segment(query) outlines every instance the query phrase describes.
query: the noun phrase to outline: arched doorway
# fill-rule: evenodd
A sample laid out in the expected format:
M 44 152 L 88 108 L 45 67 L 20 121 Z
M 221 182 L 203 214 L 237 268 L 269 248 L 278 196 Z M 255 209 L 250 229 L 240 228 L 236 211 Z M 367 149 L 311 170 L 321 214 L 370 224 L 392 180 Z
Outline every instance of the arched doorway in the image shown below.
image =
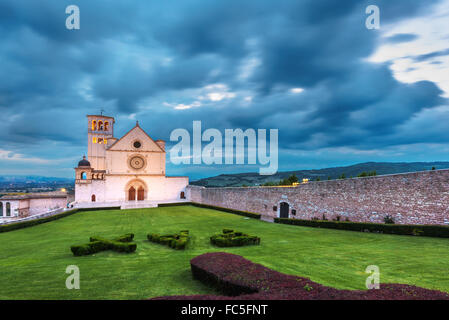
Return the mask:
M 280 218 L 289 218 L 289 204 L 285 202 L 281 202 L 283 203 L 280 203 Z
M 144 189 L 141 185 L 138 189 L 137 200 L 140 201 L 144 200 Z
M 180 194 L 180 198 L 183 199 L 185 199 L 185 194 L 183 190 Z
M 91 197 L 91 201 L 94 202 L 96 201 L 96 197 L 94 193 Z
M 131 186 L 128 191 L 128 200 L 130 201 L 134 201 L 136 198 L 136 191 L 134 187 L 132 186 Z
M 125 186 L 125 197 L 127 201 L 142 201 L 148 199 L 148 189 L 147 185 L 143 180 L 139 179 L 133 179 L 128 182 Z

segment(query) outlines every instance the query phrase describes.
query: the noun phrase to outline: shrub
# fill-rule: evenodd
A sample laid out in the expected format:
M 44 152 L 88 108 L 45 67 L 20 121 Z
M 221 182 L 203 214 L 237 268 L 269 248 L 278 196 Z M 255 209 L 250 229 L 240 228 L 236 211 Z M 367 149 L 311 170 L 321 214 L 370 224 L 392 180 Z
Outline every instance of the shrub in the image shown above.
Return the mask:
M 109 244 L 102 241 L 92 241 L 86 244 L 71 246 L 71 250 L 74 255 L 77 256 L 88 255 L 96 253 L 102 251 L 110 249 L 110 248 Z
M 147 237 L 149 241 L 161 244 L 166 245 L 174 249 L 181 250 L 185 249 L 190 238 L 188 230 L 181 230 L 178 234 L 162 235 L 162 236 L 158 234 L 148 234 Z
M 72 253 L 76 256 L 88 255 L 107 250 L 112 250 L 118 252 L 123 252 L 130 253 L 135 251 L 138 245 L 132 241 L 135 235 L 131 233 L 130 234 L 126 234 L 117 238 L 110 240 L 96 236 L 90 237 L 90 242 L 86 244 L 79 245 L 75 245 L 71 246 Z
M 216 234 L 210 237 L 211 243 L 219 247 L 230 247 L 250 245 L 260 245 L 260 238 L 255 236 L 251 236 L 240 232 L 235 232 L 230 229 L 223 229 L 223 234 Z
M 341 290 L 325 286 L 314 282 L 309 279 L 297 276 L 284 274 L 252 262 L 240 256 L 222 252 L 214 252 L 200 255 L 191 260 L 191 270 L 194 278 L 223 292 L 226 296 L 203 295 L 162 297 L 156 299 L 199 299 L 203 300 L 220 299 L 228 300 L 233 299 L 260 300 L 412 300 L 430 300 L 434 299 L 443 300 L 449 300 L 449 294 L 435 290 L 426 289 L 409 285 L 397 284 L 380 284 L 380 289 L 370 290 Z
M 191 205 L 199 207 L 217 210 L 235 214 L 247 217 L 256 219 L 260 219 L 261 218 L 261 214 L 257 213 L 243 211 L 227 208 L 209 205 L 198 203 L 192 202 Z
M 387 224 L 394 224 L 395 222 L 393 217 L 389 215 L 386 215 L 384 218 L 384 223 Z
M 112 248 L 113 251 L 120 252 L 131 253 L 135 251 L 137 247 L 137 244 L 133 242 L 125 242 L 113 241 L 115 242 L 111 242 Z
M 124 242 L 131 242 L 133 240 L 134 236 L 135 235 L 131 233 L 127 233 L 129 234 L 126 234 L 117 238 L 116 240 L 115 238 L 115 241 Z
M 275 218 L 273 222 L 278 223 L 312 227 L 320 227 L 334 229 L 364 232 L 383 233 L 388 234 L 421 236 L 449 238 L 449 226 L 433 225 L 410 225 L 388 224 L 356 222 L 344 221 L 331 221 L 307 220 L 284 218 Z

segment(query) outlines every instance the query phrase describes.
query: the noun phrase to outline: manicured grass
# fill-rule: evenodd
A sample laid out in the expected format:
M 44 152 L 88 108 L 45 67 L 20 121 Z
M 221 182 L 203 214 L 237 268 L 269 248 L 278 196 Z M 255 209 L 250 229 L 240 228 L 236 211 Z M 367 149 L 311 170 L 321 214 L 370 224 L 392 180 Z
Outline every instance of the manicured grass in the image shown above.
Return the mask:
M 241 255 L 252 261 L 284 273 L 307 277 L 316 282 L 342 289 L 364 289 L 366 276 L 365 269 L 368 265 L 379 265 L 382 282 L 410 284 L 449 292 L 449 278 L 447 274 L 447 264 L 449 260 L 449 239 L 374 234 L 273 224 L 218 211 L 190 206 L 178 206 L 148 209 L 81 212 L 59 220 L 24 229 L 0 234 L 0 299 L 141 299 L 159 296 L 172 295 L 215 294 L 213 290 L 192 279 L 189 262 L 191 258 L 206 252 L 223 251 Z M 74 257 L 70 250 L 70 245 L 86 243 L 92 235 L 111 238 L 133 232 L 138 246 L 136 253 L 124 254 L 107 251 L 90 256 Z M 209 239 L 210 235 L 221 232 L 225 227 L 261 237 L 261 246 L 218 248 L 211 245 Z M 176 250 L 145 240 L 148 233 L 173 233 L 185 229 L 190 231 L 191 239 L 186 250 Z M 78 265 L 81 275 L 81 290 L 69 290 L 65 288 L 66 270 L 67 265 Z

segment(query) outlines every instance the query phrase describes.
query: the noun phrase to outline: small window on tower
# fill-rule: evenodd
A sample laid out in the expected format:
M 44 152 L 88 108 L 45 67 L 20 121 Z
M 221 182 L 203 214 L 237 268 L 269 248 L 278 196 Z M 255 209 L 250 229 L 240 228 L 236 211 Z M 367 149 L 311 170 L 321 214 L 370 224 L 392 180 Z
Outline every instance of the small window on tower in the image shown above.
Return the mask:
M 94 144 L 97 143 L 97 137 L 93 137 L 92 141 Z
M 108 131 L 109 130 L 108 126 L 109 128 L 109 123 L 107 120 L 104 124 L 104 131 Z
M 103 143 L 103 138 L 98 138 L 98 143 L 101 144 Z
M 107 139 L 104 139 L 103 142 L 105 144 L 107 144 Z
M 99 131 L 103 131 L 103 123 L 104 122 L 100 121 L 98 123 L 98 129 Z
M 96 126 L 97 124 L 96 120 L 93 120 L 92 123 L 92 131 L 95 131 L 96 130 Z

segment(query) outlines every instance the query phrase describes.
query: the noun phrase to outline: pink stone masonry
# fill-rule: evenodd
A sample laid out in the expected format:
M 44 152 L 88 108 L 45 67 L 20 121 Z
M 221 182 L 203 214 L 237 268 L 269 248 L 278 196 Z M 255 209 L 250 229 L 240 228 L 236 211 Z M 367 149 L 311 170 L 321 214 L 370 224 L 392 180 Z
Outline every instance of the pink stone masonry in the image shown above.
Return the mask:
M 250 187 L 208 188 L 193 186 L 188 186 L 187 193 L 191 201 L 205 204 L 258 213 L 272 217 L 279 217 L 280 203 L 286 201 L 289 205 L 289 217 L 300 219 L 322 218 L 323 214 L 329 221 L 338 217 L 345 221 L 347 217 L 350 221 L 383 223 L 385 215 L 391 215 L 397 224 L 432 224 L 445 225 L 449 224 L 449 170 L 433 170 L 420 172 L 338 180 L 311 182 L 294 187 Z M 291 211 L 296 209 L 296 215 Z

